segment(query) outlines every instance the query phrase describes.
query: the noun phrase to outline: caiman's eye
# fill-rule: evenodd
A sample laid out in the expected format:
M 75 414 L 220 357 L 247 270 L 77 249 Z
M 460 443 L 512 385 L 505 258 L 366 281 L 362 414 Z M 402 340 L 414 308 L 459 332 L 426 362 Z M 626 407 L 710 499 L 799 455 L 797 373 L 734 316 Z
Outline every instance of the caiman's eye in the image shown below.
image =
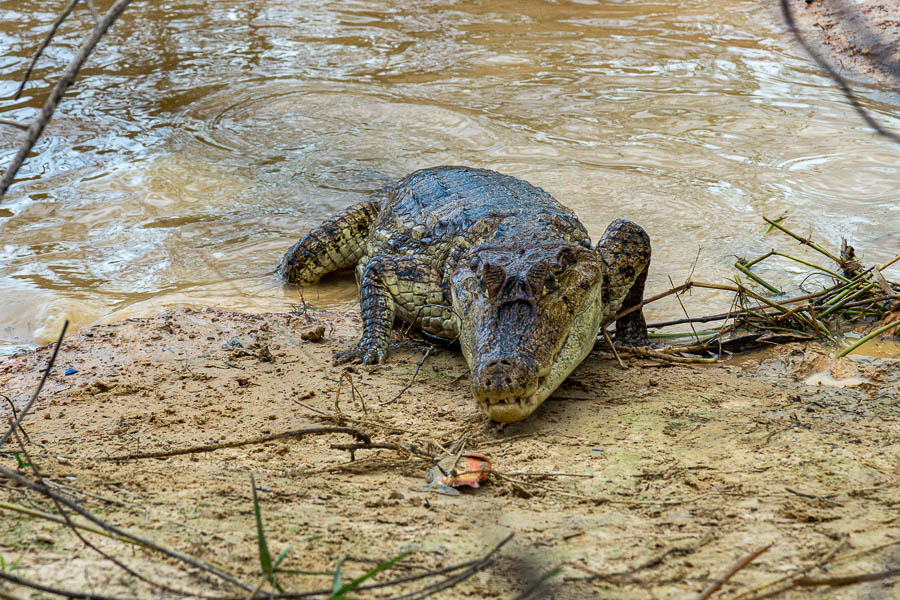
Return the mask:
M 463 280 L 461 284 L 461 288 L 466 291 L 472 294 L 476 294 L 481 292 L 482 288 L 482 283 L 478 277 L 468 277 Z
M 545 279 L 543 287 L 543 295 L 557 290 L 557 283 L 555 274 L 552 271 L 548 270 Z

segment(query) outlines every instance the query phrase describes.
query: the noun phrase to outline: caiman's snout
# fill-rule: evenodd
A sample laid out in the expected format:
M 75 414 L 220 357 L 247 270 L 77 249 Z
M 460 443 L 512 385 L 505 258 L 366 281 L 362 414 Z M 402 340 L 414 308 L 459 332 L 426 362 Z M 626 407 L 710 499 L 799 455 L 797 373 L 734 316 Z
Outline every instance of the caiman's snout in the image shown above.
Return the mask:
M 461 348 L 472 370 L 472 391 L 482 411 L 490 418 L 499 422 L 521 421 L 533 413 L 592 348 L 602 313 L 601 291 L 602 261 L 599 255 L 584 245 L 556 239 L 545 243 L 522 241 L 508 247 L 486 245 L 472 254 L 452 276 L 451 290 L 454 316 L 458 319 L 458 332 Z
M 535 410 L 540 403 L 537 392 L 539 385 L 538 366 L 534 360 L 524 357 L 494 357 L 486 360 L 474 369 L 472 386 L 473 394 L 484 412 L 493 420 L 501 422 L 511 422 L 523 420 Z

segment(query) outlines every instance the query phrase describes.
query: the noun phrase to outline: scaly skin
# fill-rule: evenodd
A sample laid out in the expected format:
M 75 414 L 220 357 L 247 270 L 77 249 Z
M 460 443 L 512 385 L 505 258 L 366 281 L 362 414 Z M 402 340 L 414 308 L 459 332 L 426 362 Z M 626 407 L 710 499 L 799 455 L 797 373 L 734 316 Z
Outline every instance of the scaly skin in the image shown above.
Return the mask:
M 356 267 L 364 334 L 354 347 L 335 354 L 337 363 L 358 359 L 367 364 L 382 362 L 387 356 L 390 332 L 396 317 L 431 335 L 458 340 L 473 374 L 472 391 L 483 411 L 494 420 L 505 422 L 523 420 L 547 398 L 591 350 L 599 330 L 622 306 L 641 302 L 650 256 L 649 236 L 638 225 L 621 219 L 613 222 L 593 249 L 587 231 L 574 214 L 541 189 L 521 180 L 492 171 L 462 167 L 436 167 L 411 173 L 392 189 L 383 205 L 371 200 L 345 210 L 300 240 L 284 257 L 277 272 L 290 283 L 312 283 L 329 272 Z M 616 323 L 616 339 L 633 345 L 647 343 L 646 326 L 642 312 L 637 310 Z

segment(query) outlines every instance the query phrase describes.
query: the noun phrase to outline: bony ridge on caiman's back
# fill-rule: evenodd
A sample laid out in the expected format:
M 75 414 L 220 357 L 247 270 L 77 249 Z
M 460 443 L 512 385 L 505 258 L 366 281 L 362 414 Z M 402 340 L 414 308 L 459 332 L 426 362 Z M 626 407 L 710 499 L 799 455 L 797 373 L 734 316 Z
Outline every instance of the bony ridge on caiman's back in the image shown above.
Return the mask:
M 335 354 L 337 363 L 358 359 L 367 365 L 385 361 L 394 320 L 398 318 L 433 336 L 458 340 L 472 373 L 472 391 L 482 410 L 495 421 L 510 422 L 525 419 L 552 393 L 591 350 L 599 330 L 624 305 L 638 304 L 642 298 L 651 251 L 648 234 L 638 225 L 619 219 L 611 223 L 594 249 L 587 232 L 574 213 L 543 190 L 516 178 L 484 169 L 444 166 L 415 171 L 395 185 L 384 201 L 367 200 L 333 216 L 294 245 L 283 258 L 277 272 L 291 283 L 314 283 L 327 273 L 356 267 L 364 332 L 355 347 Z M 640 310 L 616 321 L 616 339 L 632 344 L 647 343 L 646 323 Z

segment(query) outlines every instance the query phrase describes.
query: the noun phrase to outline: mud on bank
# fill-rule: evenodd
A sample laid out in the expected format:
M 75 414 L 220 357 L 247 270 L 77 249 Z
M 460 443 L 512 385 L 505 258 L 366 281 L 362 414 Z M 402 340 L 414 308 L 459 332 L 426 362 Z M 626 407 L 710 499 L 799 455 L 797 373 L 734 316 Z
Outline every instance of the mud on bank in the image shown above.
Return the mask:
M 410 382 L 427 345 L 396 333 L 389 363 L 379 367 L 332 367 L 330 353 L 355 341 L 359 317 L 324 313 L 250 315 L 220 311 L 181 309 L 155 317 L 93 327 L 66 340 L 45 390 L 25 424 L 31 455 L 46 477 L 104 519 L 170 547 L 218 565 L 253 586 L 260 578 L 250 481 L 255 474 L 272 554 L 293 544 L 284 568 L 329 572 L 343 555 L 347 580 L 408 549 L 414 553 L 386 575 L 398 576 L 476 558 L 509 533 L 516 533 L 494 566 L 438 597 L 512 598 L 539 574 L 561 565 L 563 570 L 535 598 L 692 598 L 743 556 L 772 543 L 770 549 L 728 581 L 715 597 L 732 598 L 827 558 L 829 571 L 810 570 L 810 578 L 883 571 L 900 563 L 900 380 L 896 360 L 831 360 L 820 346 L 791 346 L 765 358 L 716 367 L 672 366 L 632 359 L 628 371 L 594 355 L 526 422 L 501 427 L 482 416 L 470 396 L 465 363 L 456 350 L 434 348 L 407 390 L 387 406 Z M 99 594 L 145 597 L 160 595 L 85 548 L 63 525 L 3 510 L 0 553 L 19 577 Z M 312 436 L 156 459 L 109 461 L 114 456 L 247 439 L 291 430 L 335 424 L 357 427 L 377 441 L 411 445 L 434 454 L 464 438 L 468 449 L 489 454 L 498 474 L 482 487 L 454 497 L 421 491 L 430 462 L 391 450 L 357 450 L 355 459 L 330 445 L 354 441 L 347 435 Z M 152 579 L 194 590 L 232 596 L 242 591 L 133 546 L 93 535 L 90 539 Z M 51 350 L 46 347 L 0 361 L 0 391 L 21 408 L 35 387 Z M 900 584 L 895 578 L 843 587 L 815 588 L 829 598 L 899 598 Z M 53 512 L 52 505 L 6 481 L 0 491 L 2 502 Z M 331 587 L 329 576 L 284 575 L 281 583 L 296 591 Z M 855 387 L 804 385 L 806 378 L 820 370 Z M 326 336 L 318 344 L 300 337 L 322 324 Z M 800 588 L 778 597 L 809 597 L 814 592 Z M 27 598 L 25 589 L 0 584 L 0 589 Z M 0 454 L 0 463 L 14 469 L 15 457 Z
M 798 29 L 805 38 L 845 77 L 858 82 L 896 88 L 897 79 L 900 73 L 900 4 L 893 2 L 882 2 L 867 0 L 859 2 L 845 2 L 841 0 L 791 0 Z

